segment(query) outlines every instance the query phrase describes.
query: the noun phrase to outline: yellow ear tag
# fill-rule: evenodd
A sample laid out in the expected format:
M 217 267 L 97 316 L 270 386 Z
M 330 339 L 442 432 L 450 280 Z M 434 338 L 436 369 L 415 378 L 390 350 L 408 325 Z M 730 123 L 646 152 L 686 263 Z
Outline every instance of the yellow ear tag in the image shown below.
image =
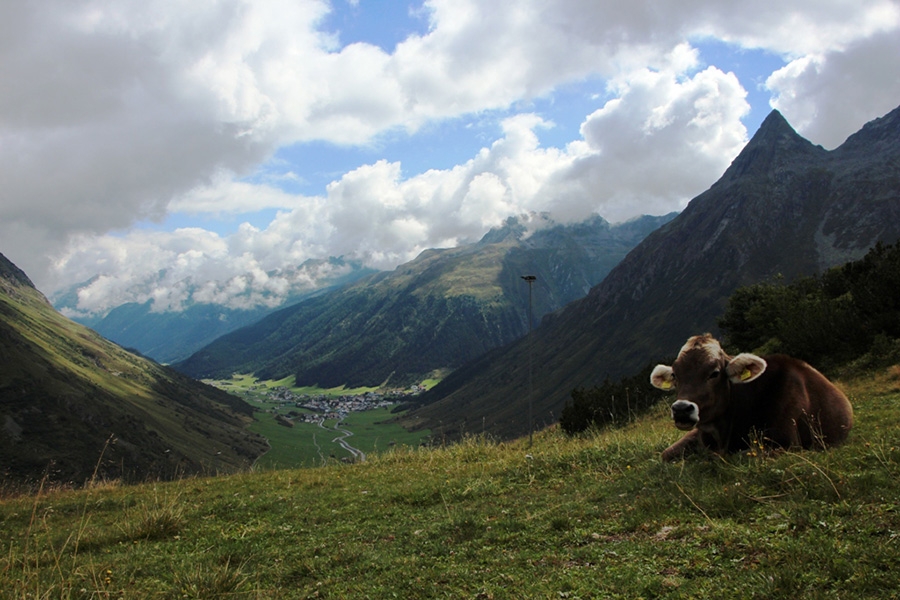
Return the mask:
M 746 381 L 752 377 L 752 372 L 748 369 L 744 369 L 740 376 L 741 381 Z
M 668 381 L 663 381 L 660 385 L 661 389 L 666 390 L 670 390 L 673 386 L 672 382 Z

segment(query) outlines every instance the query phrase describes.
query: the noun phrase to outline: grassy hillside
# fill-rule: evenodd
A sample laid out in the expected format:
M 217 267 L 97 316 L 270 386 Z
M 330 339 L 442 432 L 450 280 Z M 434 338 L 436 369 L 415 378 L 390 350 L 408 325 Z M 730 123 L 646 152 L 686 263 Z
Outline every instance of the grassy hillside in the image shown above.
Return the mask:
M 235 397 L 131 353 L 59 314 L 17 268 L 0 255 L 0 474 L 4 484 L 30 485 L 47 473 L 54 481 L 80 484 L 94 475 L 135 480 L 168 479 L 185 474 L 235 472 L 246 468 L 268 448 L 264 439 L 245 429 L 252 420 L 252 407 Z
M 44 490 L 40 495 L 0 500 L 0 586 L 9 598 L 621 598 L 888 598 L 900 588 L 900 368 L 844 383 L 857 413 L 849 444 L 832 451 L 737 455 L 723 459 L 699 456 L 678 464 L 661 464 L 658 452 L 680 435 L 669 423 L 663 402 L 648 416 L 623 428 L 570 439 L 554 428 L 536 435 L 532 448 L 523 440 L 499 444 L 475 437 L 450 447 L 431 450 L 396 449 L 362 464 L 244 474 L 129 487 L 106 484 L 78 492 Z

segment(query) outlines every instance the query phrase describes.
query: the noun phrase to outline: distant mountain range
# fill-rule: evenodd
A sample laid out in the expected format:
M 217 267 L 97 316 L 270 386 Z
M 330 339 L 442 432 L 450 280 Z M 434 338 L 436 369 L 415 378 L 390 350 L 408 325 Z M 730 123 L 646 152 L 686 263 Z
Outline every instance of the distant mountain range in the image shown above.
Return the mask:
M 308 260 L 298 267 L 267 273 L 270 277 L 283 279 L 293 290 L 286 298 L 261 297 L 257 299 L 247 298 L 252 289 L 244 293 L 244 297 L 227 299 L 240 301 L 249 306 L 240 308 L 194 300 L 196 293 L 202 286 L 190 281 L 181 282 L 188 302 L 178 310 L 159 310 L 152 300 L 125 303 L 102 315 L 85 314 L 79 309 L 78 292 L 92 282 L 76 285 L 53 298 L 55 307 L 74 320 L 90 327 L 108 339 L 162 363 L 172 363 L 186 358 L 218 337 L 257 321 L 281 307 L 292 304 L 334 288 L 350 283 L 375 272 L 358 262 L 332 257 L 333 258 Z M 265 300 L 261 304 L 253 300 Z
M 586 297 L 545 318 L 534 335 L 488 353 L 456 370 L 422 398 L 423 406 L 412 412 L 406 422 L 409 427 L 440 428 L 448 435 L 476 426 L 504 438 L 526 434 L 529 397 L 538 426 L 554 422 L 573 389 L 634 374 L 652 361 L 668 360 L 689 335 L 716 330 L 716 318 L 723 313 L 728 296 L 738 287 L 782 276 L 788 280 L 861 258 L 876 241 L 894 243 L 900 236 L 900 108 L 866 125 L 836 150 L 828 151 L 801 138 L 777 111 L 772 112 L 722 177 L 710 189 L 696 197 L 678 217 L 646 238 Z M 529 387 L 529 356 L 533 357 L 533 396 Z
M 252 373 L 264 379 L 280 379 L 294 375 L 296 385 L 317 385 L 322 387 L 400 385 L 418 382 L 434 373 L 453 370 L 489 350 L 511 342 L 528 332 L 528 289 L 522 275 L 534 275 L 541 284 L 534 288 L 533 311 L 537 318 L 583 296 L 611 270 L 645 236 L 673 218 L 674 214 L 662 217 L 645 217 L 613 226 L 598 216 L 576 225 L 545 223 L 530 236 L 519 219 L 510 218 L 503 227 L 491 231 L 478 243 L 450 249 L 429 250 L 391 272 L 378 273 L 271 314 L 259 322 L 222 337 L 173 367 L 193 377 L 229 377 L 236 372 Z
M 47 478 L 52 482 L 81 484 L 94 476 L 127 480 L 166 479 L 198 473 L 232 472 L 249 467 L 267 448 L 266 440 L 247 431 L 253 409 L 242 400 L 126 351 L 87 328 L 60 315 L 21 270 L 0 254 L 0 467 L 3 480 L 25 484 Z

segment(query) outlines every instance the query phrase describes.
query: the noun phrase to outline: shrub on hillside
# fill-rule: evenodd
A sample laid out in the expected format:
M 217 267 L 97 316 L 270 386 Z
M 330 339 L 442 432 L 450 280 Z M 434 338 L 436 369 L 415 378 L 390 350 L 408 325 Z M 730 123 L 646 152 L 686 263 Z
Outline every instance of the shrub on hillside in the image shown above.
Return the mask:
M 782 352 L 805 360 L 826 369 L 844 365 L 870 353 L 871 359 L 888 363 L 897 359 L 892 340 L 900 339 L 900 244 L 889 246 L 878 243 L 862 259 L 830 270 L 819 276 L 805 277 L 788 284 L 781 281 L 752 285 L 736 290 L 730 298 L 725 314 L 718 322 L 729 347 L 736 350 L 766 353 Z
M 603 384 L 589 389 L 581 388 L 573 390 L 571 400 L 565 404 L 560 417 L 560 427 L 568 434 L 572 435 L 594 427 L 623 424 L 629 422 L 655 404 L 664 394 L 649 384 L 652 365 L 648 365 L 637 375 L 613 382 L 607 379 Z

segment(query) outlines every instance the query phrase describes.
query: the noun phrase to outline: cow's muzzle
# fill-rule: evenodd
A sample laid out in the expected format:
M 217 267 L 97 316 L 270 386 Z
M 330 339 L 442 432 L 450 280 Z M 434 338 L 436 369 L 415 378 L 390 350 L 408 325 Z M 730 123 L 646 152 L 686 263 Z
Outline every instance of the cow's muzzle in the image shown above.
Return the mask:
M 689 430 L 693 428 L 699 420 L 699 408 L 695 403 L 685 400 L 678 400 L 671 405 L 671 413 L 675 426 L 681 430 Z

